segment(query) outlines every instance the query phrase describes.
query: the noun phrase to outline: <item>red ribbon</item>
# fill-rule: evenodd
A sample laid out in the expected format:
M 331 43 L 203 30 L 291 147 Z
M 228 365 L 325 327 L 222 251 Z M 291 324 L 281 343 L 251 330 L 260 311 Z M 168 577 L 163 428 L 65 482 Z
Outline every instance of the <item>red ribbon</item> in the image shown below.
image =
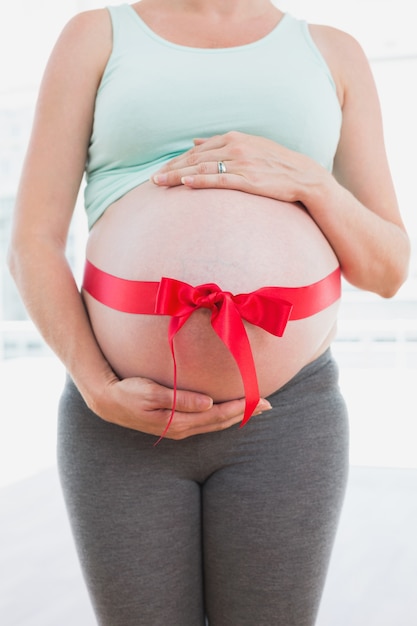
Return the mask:
M 134 314 L 154 314 L 171 316 L 168 332 L 168 337 L 174 365 L 174 398 L 170 418 L 161 438 L 165 435 L 172 421 L 176 406 L 177 370 L 173 339 L 195 310 L 205 308 L 211 310 L 211 326 L 227 347 L 237 363 L 243 382 L 246 400 L 245 410 L 241 426 L 247 423 L 259 402 L 259 392 L 255 366 L 249 341 L 243 320 L 257 326 L 278 337 L 283 336 L 288 320 L 299 320 L 315 314 L 337 301 L 341 292 L 341 274 L 339 266 L 330 274 L 316 283 L 299 287 L 264 287 L 250 293 L 234 295 L 220 289 L 218 285 L 209 283 L 195 287 L 181 281 L 163 277 L 160 282 L 138 281 L 124 279 L 104 272 L 87 261 L 84 275 L 83 288 L 95 299 L 114 309 Z
M 168 336 L 174 365 L 174 400 L 171 415 L 163 436 L 171 424 L 176 404 L 177 372 L 174 345 L 174 337 L 196 309 L 206 308 L 211 310 L 211 326 L 230 351 L 239 368 L 243 382 L 246 400 L 245 410 L 241 426 L 249 420 L 259 401 L 259 392 L 255 366 L 249 341 L 244 324 L 243 319 L 279 337 L 283 335 L 293 307 L 291 303 L 273 294 L 266 288 L 247 294 L 234 295 L 230 292 L 222 291 L 217 284 L 206 284 L 195 287 L 183 282 L 168 278 L 161 278 L 155 304 L 155 313 L 171 316 L 168 332 Z

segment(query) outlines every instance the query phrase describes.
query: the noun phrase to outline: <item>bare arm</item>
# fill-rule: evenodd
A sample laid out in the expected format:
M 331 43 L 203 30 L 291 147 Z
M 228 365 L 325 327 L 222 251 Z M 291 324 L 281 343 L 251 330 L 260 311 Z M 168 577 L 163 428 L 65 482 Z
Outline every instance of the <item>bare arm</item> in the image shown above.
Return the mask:
M 45 339 L 66 367 L 90 408 L 106 420 L 159 436 L 166 426 L 173 400 L 173 391 L 149 380 L 138 378 L 119 380 L 104 357 L 94 337 L 80 294 L 65 256 L 67 234 L 83 174 L 91 131 L 96 91 L 111 48 L 111 28 L 107 11 L 99 10 L 77 15 L 64 29 L 51 56 L 41 87 L 32 135 L 18 191 L 9 257 L 10 268 L 29 313 Z M 244 410 L 244 399 L 213 406 L 211 399 L 204 395 L 178 390 L 176 415 L 167 436 L 178 439 L 201 432 L 221 429 L 240 421 Z
M 346 279 L 356 286 L 389 297 L 395 294 L 407 276 L 410 246 L 400 215 L 386 156 L 379 102 L 369 65 L 361 48 L 350 36 L 331 28 L 318 26 L 311 29 L 313 37 L 327 59 L 336 81 L 343 111 L 343 125 L 333 175 L 307 156 L 294 152 L 267 139 L 234 132 L 206 139 L 197 139 L 194 148 L 173 160 L 154 175 L 154 183 L 162 185 L 184 185 L 194 188 L 214 187 L 234 189 L 291 202 L 302 202 L 323 232 L 335 251 Z M 227 174 L 217 174 L 217 161 L 226 161 Z
M 323 27 L 312 27 L 312 33 L 327 59 L 338 81 L 342 99 L 343 115 L 342 131 L 334 166 L 334 177 L 325 176 L 303 194 L 309 211 L 324 232 L 336 251 L 346 279 L 358 287 L 376 292 L 387 297 L 394 295 L 407 276 L 410 251 L 409 241 L 401 218 L 385 149 L 382 118 L 378 96 L 369 64 L 360 46 L 349 36 L 334 29 Z
M 95 381 L 90 381 L 90 377 L 101 366 L 101 374 L 109 374 L 88 326 L 82 302 L 65 256 L 67 234 L 82 177 L 90 132 L 95 91 L 99 80 L 99 57 L 93 40 L 87 50 L 86 37 L 89 19 L 84 16 L 70 22 L 64 30 L 53 51 L 43 79 L 38 100 L 32 134 L 17 195 L 9 257 L 11 270 L 29 313 L 47 341 L 74 376 L 81 390 L 88 395 Z M 83 52 L 88 62 L 81 61 Z

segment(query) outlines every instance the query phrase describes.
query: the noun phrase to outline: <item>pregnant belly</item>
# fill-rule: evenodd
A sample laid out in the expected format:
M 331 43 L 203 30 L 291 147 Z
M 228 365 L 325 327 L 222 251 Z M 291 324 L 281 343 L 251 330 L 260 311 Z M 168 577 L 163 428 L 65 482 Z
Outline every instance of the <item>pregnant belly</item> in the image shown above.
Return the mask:
M 183 281 L 195 286 L 215 282 L 221 289 L 235 294 L 250 292 L 266 286 L 304 286 L 319 281 L 339 266 L 334 252 L 319 229 L 302 207 L 230 190 L 192 190 L 184 188 L 161 189 L 149 182 L 131 191 L 110 207 L 92 229 L 87 245 L 87 258 L 101 270 L 122 278 L 140 281 L 158 281 L 164 276 Z M 84 292 L 84 298 L 96 338 L 106 358 L 120 377 L 143 376 L 173 387 L 173 363 L 168 341 L 169 317 L 126 313 L 109 308 Z M 334 335 L 338 302 L 309 317 L 289 321 L 283 337 L 277 337 L 258 327 L 244 322 L 252 350 L 261 396 L 267 396 L 287 382 L 305 365 L 325 350 Z M 175 338 L 175 350 L 178 372 L 177 387 L 208 393 L 216 402 L 244 396 L 243 385 L 237 364 L 210 324 L 210 310 L 200 309 L 192 314 Z

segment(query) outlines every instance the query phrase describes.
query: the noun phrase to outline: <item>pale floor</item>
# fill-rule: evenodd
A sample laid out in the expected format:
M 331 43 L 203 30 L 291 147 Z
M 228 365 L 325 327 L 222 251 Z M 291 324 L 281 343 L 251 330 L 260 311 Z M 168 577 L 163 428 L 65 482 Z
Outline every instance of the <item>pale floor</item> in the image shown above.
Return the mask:
M 341 384 L 350 410 L 351 432 L 351 472 L 347 494 L 317 626 L 417 626 L 417 492 L 416 399 L 417 369 L 358 369 L 341 367 Z M 1 399 L 0 444 L 0 626 L 94 626 L 95 622 L 79 569 L 59 487 L 55 464 L 55 408 L 64 373 L 52 358 L 0 362 Z

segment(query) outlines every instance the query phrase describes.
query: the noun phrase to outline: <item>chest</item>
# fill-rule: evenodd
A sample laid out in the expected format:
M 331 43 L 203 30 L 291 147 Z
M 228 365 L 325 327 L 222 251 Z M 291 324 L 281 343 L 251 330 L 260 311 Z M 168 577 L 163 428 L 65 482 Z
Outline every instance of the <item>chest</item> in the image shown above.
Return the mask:
M 227 10 L 222 14 L 213 13 L 206 15 L 199 12 L 185 11 L 156 11 L 143 2 L 132 5 L 133 9 L 153 33 L 164 40 L 178 45 L 199 48 L 226 48 L 246 45 L 260 40 L 267 35 L 278 25 L 284 14 L 268 2 L 251 16 L 228 14 Z

